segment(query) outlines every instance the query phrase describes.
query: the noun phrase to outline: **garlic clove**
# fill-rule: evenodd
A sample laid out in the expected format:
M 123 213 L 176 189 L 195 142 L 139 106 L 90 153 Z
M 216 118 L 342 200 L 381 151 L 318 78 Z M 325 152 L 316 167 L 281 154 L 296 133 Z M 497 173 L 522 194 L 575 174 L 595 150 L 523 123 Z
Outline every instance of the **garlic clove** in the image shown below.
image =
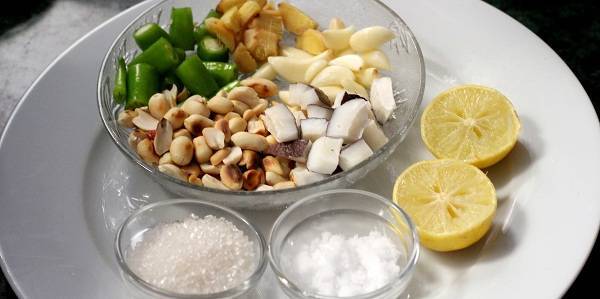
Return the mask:
M 328 63 L 331 65 L 334 65 L 341 66 L 345 67 L 353 71 L 358 71 L 364 66 L 364 62 L 363 58 L 356 54 L 350 54 L 348 55 L 344 55 L 334 59 Z
M 328 66 L 318 73 L 311 82 L 311 85 L 318 87 L 325 86 L 332 86 L 341 85 L 342 80 L 346 79 L 354 81 L 355 79 L 354 73 L 346 67 L 334 65 L 332 66 Z

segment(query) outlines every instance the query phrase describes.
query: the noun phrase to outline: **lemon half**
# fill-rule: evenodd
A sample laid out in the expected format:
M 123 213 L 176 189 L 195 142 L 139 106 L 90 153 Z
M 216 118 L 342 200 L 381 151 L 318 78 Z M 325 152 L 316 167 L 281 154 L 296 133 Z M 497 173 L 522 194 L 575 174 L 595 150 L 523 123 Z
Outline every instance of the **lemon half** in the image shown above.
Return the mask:
M 476 167 L 461 161 L 445 159 L 441 160 L 424 161 L 414 164 L 404 171 L 397 179 L 394 187 L 393 196 L 394 201 L 408 213 L 416 224 L 422 245 L 430 249 L 438 251 L 448 251 L 462 249 L 476 242 L 489 230 L 495 214 L 497 203 L 495 188 L 486 175 Z
M 450 89 L 438 95 L 426 108 L 421 119 L 421 134 L 424 142 L 428 149 L 438 158 L 458 159 L 481 168 L 491 166 L 505 157 L 516 144 L 520 128 L 520 122 L 513 106 L 507 98 L 497 90 L 483 86 L 471 85 L 465 85 Z

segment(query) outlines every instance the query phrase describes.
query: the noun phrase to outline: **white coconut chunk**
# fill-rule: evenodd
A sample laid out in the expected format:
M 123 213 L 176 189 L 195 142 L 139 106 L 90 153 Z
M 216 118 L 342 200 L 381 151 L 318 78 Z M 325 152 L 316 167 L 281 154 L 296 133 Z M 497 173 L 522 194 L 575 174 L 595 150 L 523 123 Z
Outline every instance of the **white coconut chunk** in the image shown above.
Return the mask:
M 290 179 L 298 186 L 306 185 L 323 180 L 328 176 L 323 174 L 313 172 L 309 170 L 303 165 L 298 165 L 290 171 Z
M 387 77 L 381 77 L 373 80 L 371 87 L 370 94 L 370 99 L 373 110 L 378 121 L 383 124 L 387 121 L 396 107 L 393 91 L 391 78 Z
M 363 138 L 372 150 L 376 151 L 388 142 L 388 138 L 385 135 L 383 131 L 379 126 L 375 120 L 369 120 L 363 132 Z
M 306 166 L 310 171 L 322 174 L 332 174 L 337 168 L 339 161 L 339 155 L 343 142 L 342 138 L 320 137 L 313 144 L 309 153 Z
M 306 119 L 306 116 L 302 110 L 291 110 L 291 111 L 295 118 L 296 124 L 297 127 L 300 128 L 301 122 L 302 120 Z
M 313 89 L 309 86 L 301 83 L 296 83 L 298 84 L 293 84 L 289 85 L 289 93 L 288 102 L 287 100 L 288 105 L 301 106 L 303 102 L 303 98 L 305 97 L 305 93 Z M 318 101 L 318 96 L 317 99 Z
M 325 135 L 327 131 L 328 123 L 327 119 L 321 118 L 309 118 L 300 121 L 300 125 L 302 134 L 302 139 L 306 139 L 314 142 L 317 139 Z
M 367 102 L 363 99 L 354 99 L 344 103 L 339 107 L 335 109 L 329 122 L 327 133 L 327 137 L 342 138 L 345 144 L 351 143 L 361 138 L 365 127 L 369 119 Z
M 362 139 L 361 139 L 348 146 L 343 149 L 340 154 L 340 158 L 339 163 L 340 167 L 344 170 L 348 170 L 352 168 L 360 163 L 365 160 L 373 154 L 373 152 L 366 142 Z
M 265 124 L 268 130 L 275 138 L 279 142 L 285 142 L 292 141 L 298 139 L 298 128 L 296 123 L 296 119 L 294 115 L 288 108 L 286 105 L 275 105 L 265 110 Z
M 328 120 L 330 120 L 333 113 L 333 109 L 327 107 L 323 107 L 318 105 L 307 105 L 306 112 L 307 110 L 307 117 L 310 118 L 322 118 Z

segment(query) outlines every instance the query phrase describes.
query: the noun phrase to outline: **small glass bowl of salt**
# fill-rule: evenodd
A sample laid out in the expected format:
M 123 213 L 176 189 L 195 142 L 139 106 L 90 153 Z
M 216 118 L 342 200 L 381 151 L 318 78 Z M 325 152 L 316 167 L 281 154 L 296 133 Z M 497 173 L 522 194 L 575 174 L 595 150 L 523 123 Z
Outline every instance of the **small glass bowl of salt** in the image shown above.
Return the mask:
M 269 261 L 284 292 L 291 298 L 313 298 L 318 299 L 351 298 L 355 299 L 385 298 L 396 299 L 404 292 L 410 280 L 419 254 L 418 235 L 412 222 L 406 213 L 391 201 L 380 196 L 366 191 L 345 189 L 321 192 L 305 198 L 292 205 L 279 216 L 271 231 L 269 249 Z
M 118 230 L 115 240 L 115 252 L 123 277 L 134 287 L 130 289 L 139 297 L 203 299 L 237 298 L 254 290 L 266 268 L 266 242 L 255 226 L 238 213 L 232 210 L 212 203 L 199 200 L 178 199 L 159 202 L 142 207 L 127 218 Z

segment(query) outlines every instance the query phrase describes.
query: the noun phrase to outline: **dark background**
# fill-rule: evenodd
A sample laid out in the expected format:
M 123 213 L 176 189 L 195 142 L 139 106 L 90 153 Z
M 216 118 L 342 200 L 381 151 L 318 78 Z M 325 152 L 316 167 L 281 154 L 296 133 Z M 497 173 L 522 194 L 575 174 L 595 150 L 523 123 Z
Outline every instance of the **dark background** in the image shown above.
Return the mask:
M 579 79 L 592 101 L 597 114 L 600 106 L 597 99 L 600 95 L 600 65 L 598 56 L 600 44 L 600 1 L 592 0 L 569 1 L 565 0 L 549 0 L 545 1 L 533 0 L 526 1 L 512 0 L 484 0 L 508 14 L 523 24 L 543 39 L 564 60 Z M 10 9 L 3 9 L 0 13 L 0 39 L 5 32 L 43 12 L 54 2 L 50 0 L 41 1 L 26 1 L 19 3 L 12 3 Z M 589 297 L 587 290 L 593 290 L 597 284 L 599 249 L 597 240 L 592 253 L 582 271 L 564 298 L 580 298 Z M 0 298 L 17 298 L 4 277 L 0 273 Z

